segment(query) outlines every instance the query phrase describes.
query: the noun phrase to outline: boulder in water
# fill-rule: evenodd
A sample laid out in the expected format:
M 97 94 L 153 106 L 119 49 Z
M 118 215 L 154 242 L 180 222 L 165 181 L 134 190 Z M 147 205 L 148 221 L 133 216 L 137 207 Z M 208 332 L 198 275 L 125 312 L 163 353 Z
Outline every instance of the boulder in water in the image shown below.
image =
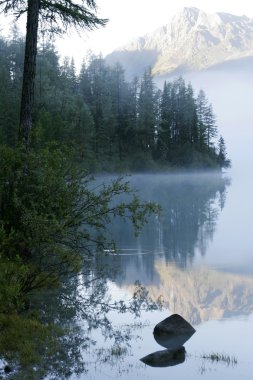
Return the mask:
M 177 314 L 173 314 L 156 325 L 153 332 L 155 340 L 162 346 L 170 350 L 176 350 L 183 346 L 183 345 L 196 331 L 184 318 Z

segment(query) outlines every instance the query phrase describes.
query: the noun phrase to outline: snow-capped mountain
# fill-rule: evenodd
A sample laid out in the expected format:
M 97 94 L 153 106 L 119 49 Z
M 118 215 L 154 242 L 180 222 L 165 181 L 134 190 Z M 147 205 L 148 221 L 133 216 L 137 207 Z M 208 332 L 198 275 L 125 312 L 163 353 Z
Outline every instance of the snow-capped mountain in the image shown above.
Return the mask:
M 106 57 L 107 62 L 111 64 L 119 61 L 127 71 L 129 75 L 138 74 L 146 67 L 151 66 L 154 75 L 162 75 L 177 71 L 201 70 L 223 62 L 253 56 L 253 20 L 245 16 L 237 16 L 226 13 L 222 13 L 208 14 L 196 8 L 185 8 L 178 14 L 174 16 L 168 24 L 158 29 L 153 33 L 143 36 L 116 50 Z

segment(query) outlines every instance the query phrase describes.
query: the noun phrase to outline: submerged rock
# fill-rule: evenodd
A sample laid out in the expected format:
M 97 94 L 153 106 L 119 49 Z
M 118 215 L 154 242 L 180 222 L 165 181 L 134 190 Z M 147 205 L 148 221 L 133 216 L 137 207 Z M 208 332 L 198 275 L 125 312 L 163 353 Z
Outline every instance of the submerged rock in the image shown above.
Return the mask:
M 177 314 L 174 314 L 162 321 L 156 325 L 153 332 L 156 342 L 162 346 L 170 350 L 175 350 L 180 349 L 183 345 L 196 331 L 184 318 Z
M 5 365 L 4 367 L 4 371 L 7 375 L 8 374 L 12 372 L 12 368 L 8 365 Z
M 179 349 L 175 350 L 168 350 L 168 349 L 160 351 L 157 351 L 146 356 L 140 359 L 141 361 L 147 365 L 154 367 L 163 367 L 174 366 L 183 363 L 185 360 L 185 352 L 186 352 L 184 347 L 180 347 Z

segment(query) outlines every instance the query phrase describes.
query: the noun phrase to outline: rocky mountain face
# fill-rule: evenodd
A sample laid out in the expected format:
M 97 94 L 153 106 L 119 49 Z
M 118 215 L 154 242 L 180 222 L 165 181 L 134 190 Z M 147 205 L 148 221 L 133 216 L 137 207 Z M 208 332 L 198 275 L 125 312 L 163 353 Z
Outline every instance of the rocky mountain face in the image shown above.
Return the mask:
M 110 64 L 117 62 L 121 63 L 129 76 L 138 75 L 147 67 L 151 66 L 154 75 L 164 75 L 169 73 L 182 72 L 193 70 L 202 70 L 221 63 L 240 59 L 253 56 L 253 20 L 245 16 L 237 16 L 225 13 L 208 14 L 196 8 L 184 8 L 180 13 L 174 16 L 168 24 L 158 29 L 153 33 L 143 36 L 116 50 L 106 57 L 107 62 Z

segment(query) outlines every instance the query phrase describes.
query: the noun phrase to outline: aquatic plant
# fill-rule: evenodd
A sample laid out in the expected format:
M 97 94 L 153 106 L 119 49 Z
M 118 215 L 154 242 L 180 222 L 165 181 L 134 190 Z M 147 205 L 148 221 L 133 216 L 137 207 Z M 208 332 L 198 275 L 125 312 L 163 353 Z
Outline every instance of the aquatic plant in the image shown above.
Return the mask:
M 238 361 L 236 357 L 235 356 L 231 356 L 227 354 L 219 353 L 214 352 L 214 353 L 207 354 L 203 354 L 201 357 L 201 358 L 209 360 L 212 362 L 221 362 L 227 364 L 228 366 L 231 365 L 237 365 Z

